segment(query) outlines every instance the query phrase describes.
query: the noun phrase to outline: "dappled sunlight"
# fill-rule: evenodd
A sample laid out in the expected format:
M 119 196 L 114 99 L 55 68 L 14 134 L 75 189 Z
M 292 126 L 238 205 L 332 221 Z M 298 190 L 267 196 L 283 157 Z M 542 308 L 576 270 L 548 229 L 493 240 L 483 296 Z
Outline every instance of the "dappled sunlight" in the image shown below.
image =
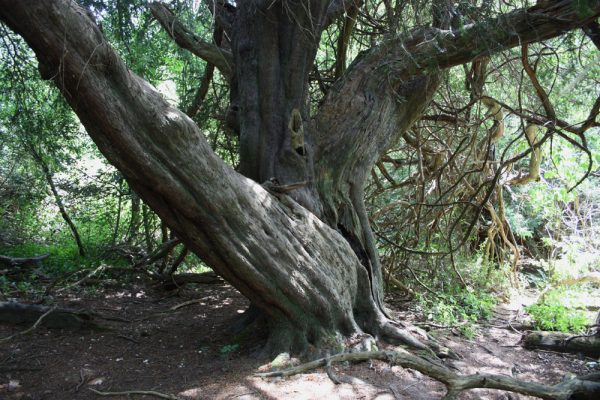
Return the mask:
M 335 385 L 323 371 L 319 373 L 310 373 L 286 379 L 264 379 L 253 377 L 248 377 L 237 385 L 221 390 L 214 399 L 229 399 L 243 396 L 247 399 L 292 399 L 296 400 L 325 399 L 345 399 L 352 400 L 360 398 L 375 398 L 383 400 L 393 400 L 393 393 L 381 393 L 382 389 L 374 385 L 362 385 L 358 387 L 348 384 Z
M 267 190 L 266 190 L 259 184 L 249 179 L 240 176 L 239 182 L 240 181 L 244 189 L 248 191 L 253 194 L 254 198 L 261 204 L 265 204 L 267 206 L 271 206 L 275 200 L 275 198 L 269 194 Z

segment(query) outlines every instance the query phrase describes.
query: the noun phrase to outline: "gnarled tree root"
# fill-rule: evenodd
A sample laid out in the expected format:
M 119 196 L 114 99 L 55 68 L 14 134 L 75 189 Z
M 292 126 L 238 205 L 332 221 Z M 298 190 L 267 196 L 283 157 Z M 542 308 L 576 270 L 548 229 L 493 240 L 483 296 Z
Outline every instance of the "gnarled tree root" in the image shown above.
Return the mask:
M 443 399 L 456 399 L 461 392 L 465 390 L 477 388 L 498 389 L 548 399 L 566 400 L 587 399 L 595 399 L 600 398 L 600 373 L 577 377 L 572 379 L 565 380 L 555 385 L 547 385 L 531 382 L 527 382 L 502 375 L 487 374 L 463 375 L 457 374 L 446 367 L 402 350 L 394 351 L 380 351 L 349 353 L 344 353 L 312 361 L 286 370 L 254 374 L 260 377 L 284 377 L 301 373 L 321 367 L 329 367 L 332 363 L 348 361 L 364 361 L 374 359 L 386 361 L 392 364 L 416 370 L 443 383 L 447 388 L 447 393 Z

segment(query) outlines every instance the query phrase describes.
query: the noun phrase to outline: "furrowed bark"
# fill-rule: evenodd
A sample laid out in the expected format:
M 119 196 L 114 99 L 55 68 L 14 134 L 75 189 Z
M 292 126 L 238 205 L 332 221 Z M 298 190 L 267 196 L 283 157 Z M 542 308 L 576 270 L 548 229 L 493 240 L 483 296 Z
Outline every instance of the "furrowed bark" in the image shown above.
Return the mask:
M 0 18 L 23 37 L 36 53 L 43 77 L 54 80 L 102 152 L 121 172 L 135 190 L 185 244 L 268 315 L 273 332 L 272 341 L 276 347 L 302 351 L 311 343 L 318 347 L 323 341 L 340 339 L 334 336 L 361 332 L 353 313 L 359 294 L 357 280 L 364 279 L 362 267 L 348 244 L 340 235 L 285 195 L 273 196 L 261 186 L 235 172 L 213 153 L 197 126 L 184 114 L 170 106 L 155 89 L 128 70 L 84 11 L 73 3 L 65 0 L 12 2 L 3 0 L 0 4 Z M 369 323 L 380 317 L 374 311 Z
M 236 68 L 235 81 L 231 89 L 239 110 L 240 140 L 240 173 L 258 182 L 264 182 L 271 178 L 276 178 L 280 184 L 292 184 L 300 182 L 308 182 L 305 186 L 289 193 L 297 201 L 316 215 L 320 215 L 320 205 L 313 185 L 313 135 L 308 106 L 308 76 L 312 68 L 322 30 L 327 2 L 314 0 L 309 2 L 273 2 L 251 1 L 239 3 L 236 12 L 236 18 L 233 28 L 233 51 Z M 296 143 L 292 130 L 301 131 L 300 141 Z M 292 129 L 293 118 L 299 119 L 293 125 L 299 125 Z

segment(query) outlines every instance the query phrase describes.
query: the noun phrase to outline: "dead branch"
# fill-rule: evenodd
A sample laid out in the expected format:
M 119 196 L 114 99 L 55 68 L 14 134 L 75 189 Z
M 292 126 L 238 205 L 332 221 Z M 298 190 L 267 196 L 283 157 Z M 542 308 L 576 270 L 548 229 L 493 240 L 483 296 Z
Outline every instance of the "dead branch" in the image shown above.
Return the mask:
M 486 114 L 486 118 L 493 118 L 494 123 L 488 132 L 488 138 L 485 140 L 489 140 L 490 144 L 496 143 L 499 139 L 503 137 L 505 129 L 504 118 L 504 114 L 502 108 L 498 102 L 491 98 L 487 97 L 482 99 L 482 103 L 489 109 Z
M 343 353 L 312 361 L 286 370 L 254 374 L 262 378 L 276 377 L 286 377 L 301 373 L 318 368 L 329 366 L 334 363 L 347 361 L 356 362 L 376 359 L 388 362 L 392 364 L 416 370 L 441 382 L 447 387 L 447 393 L 443 399 L 457 399 L 459 394 L 465 390 L 479 388 L 497 389 L 549 399 L 594 398 L 592 397 L 573 397 L 577 396 L 594 396 L 600 393 L 600 374 L 594 374 L 565 380 L 553 386 L 523 381 L 507 376 L 483 373 L 471 375 L 459 375 L 443 365 L 415 355 L 405 350 L 398 350 L 394 351 L 380 351 L 349 353 Z
M 212 271 L 200 273 L 182 273 L 174 275 L 167 275 L 163 277 L 162 284 L 164 289 L 168 290 L 176 288 L 183 286 L 187 284 L 220 284 L 224 282 L 222 278 Z
M 536 73 L 532 67 L 529 63 L 528 58 L 528 44 L 524 44 L 521 48 L 521 59 L 523 67 L 529 78 L 535 90 L 537 95 L 543 106 L 545 112 L 548 118 L 552 120 L 556 119 L 556 113 L 547 93 L 543 88 L 538 79 Z
M 183 302 L 169 308 L 169 310 L 174 311 L 180 308 L 199 303 L 205 300 L 204 298 L 200 298 L 198 299 L 194 299 Z
M 95 269 L 79 280 L 66 286 L 61 288 L 56 291 L 57 293 L 62 292 L 73 287 L 81 285 L 83 283 L 89 279 L 96 274 L 101 272 L 105 270 L 108 266 L 104 264 L 101 264 L 100 266 Z
M 164 257 L 174 248 L 181 243 L 181 239 L 175 238 L 163 243 L 152 253 L 148 255 L 138 262 L 132 267 L 135 269 L 142 269 L 141 267 L 148 265 L 159 260 Z

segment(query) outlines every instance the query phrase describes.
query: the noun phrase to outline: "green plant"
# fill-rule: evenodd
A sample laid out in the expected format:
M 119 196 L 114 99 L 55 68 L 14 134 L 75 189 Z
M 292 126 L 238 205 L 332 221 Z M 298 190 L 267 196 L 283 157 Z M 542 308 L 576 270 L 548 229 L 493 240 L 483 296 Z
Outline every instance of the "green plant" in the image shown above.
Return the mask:
M 472 338 L 476 332 L 473 323 L 482 319 L 486 320 L 492 318 L 492 311 L 496 304 L 496 298 L 486 293 L 473 291 L 464 289 L 455 289 L 453 293 L 444 294 L 433 300 L 429 300 L 421 296 L 419 301 L 424 309 L 429 311 L 428 315 L 428 319 L 440 324 L 447 326 L 457 326 L 459 330 L 465 337 Z
M 474 325 L 470 323 L 466 323 L 466 324 L 459 326 L 459 330 L 462 335 L 468 339 L 471 339 L 475 337 L 476 331 L 475 327 Z
M 585 330 L 589 322 L 587 317 L 584 312 L 576 310 L 570 309 L 562 305 L 556 304 L 534 304 L 525 309 L 531 316 L 536 329 L 552 331 L 571 332 L 581 332 Z
M 220 352 L 222 355 L 226 355 L 235 351 L 239 348 L 239 344 L 235 343 L 231 344 L 227 344 L 221 347 Z

